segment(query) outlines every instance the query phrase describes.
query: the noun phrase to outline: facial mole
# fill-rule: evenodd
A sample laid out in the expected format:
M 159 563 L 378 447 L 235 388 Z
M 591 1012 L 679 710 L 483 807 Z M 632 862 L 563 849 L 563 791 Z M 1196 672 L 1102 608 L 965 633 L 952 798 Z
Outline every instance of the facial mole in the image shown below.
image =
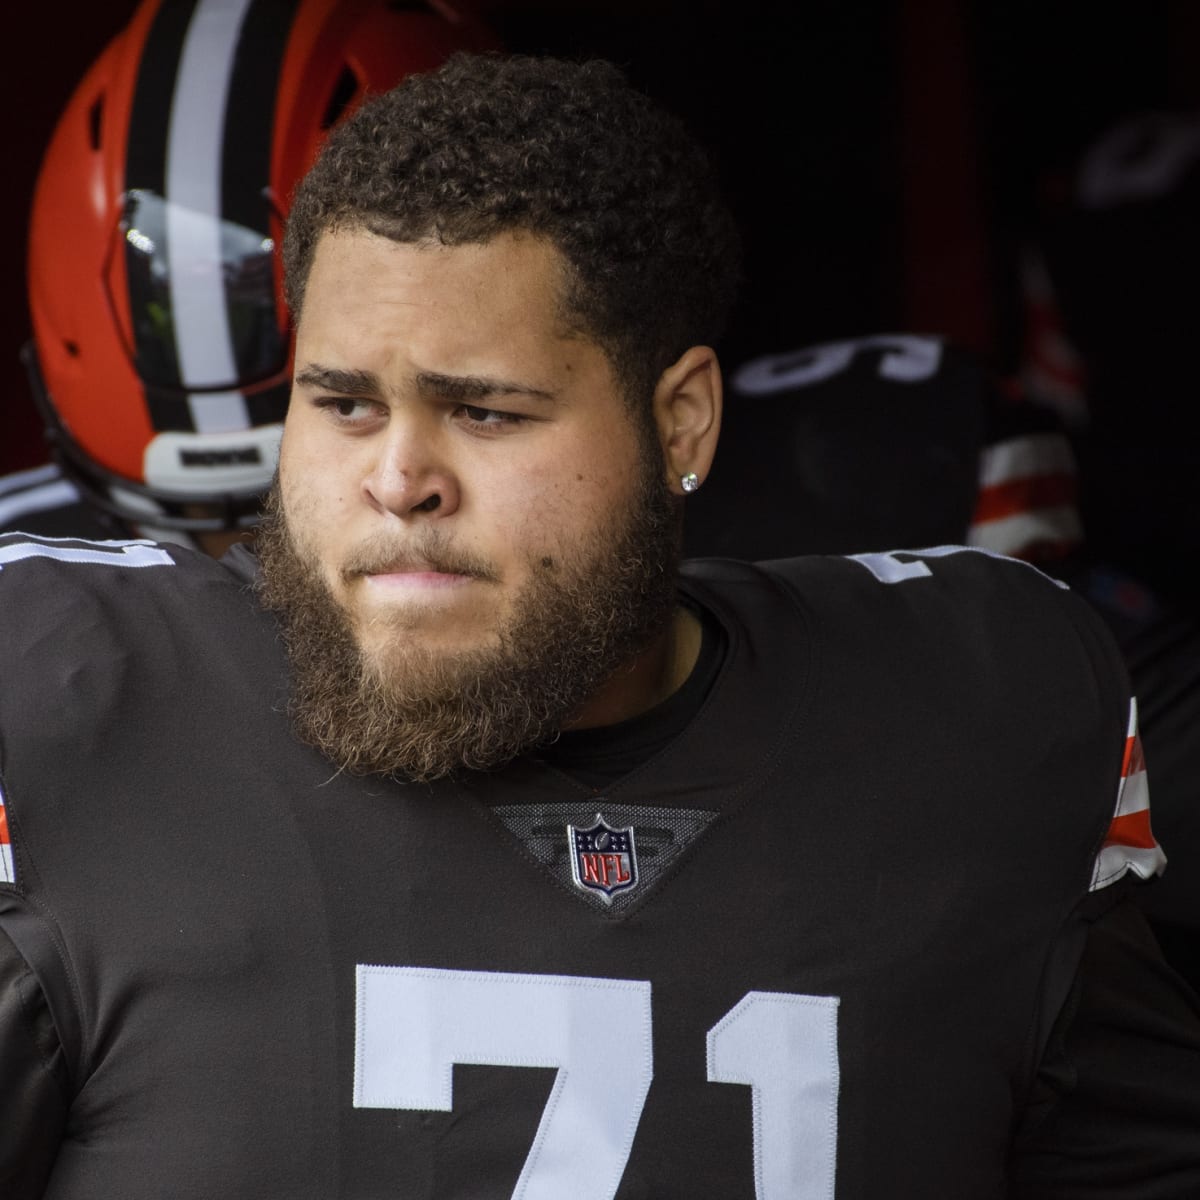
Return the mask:
M 544 556 L 541 560 L 541 567 L 546 570 L 552 570 L 555 566 L 554 559 L 550 556 Z
M 576 477 L 577 482 L 583 482 L 584 477 L 582 473 L 578 473 Z

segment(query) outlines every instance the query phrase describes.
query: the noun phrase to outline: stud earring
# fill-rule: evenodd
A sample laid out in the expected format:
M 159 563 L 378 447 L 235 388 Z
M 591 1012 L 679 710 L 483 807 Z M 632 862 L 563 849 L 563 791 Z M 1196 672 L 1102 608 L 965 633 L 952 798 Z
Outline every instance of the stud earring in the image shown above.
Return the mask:
M 684 492 L 689 494 L 694 492 L 700 487 L 700 481 L 698 475 L 694 472 L 687 472 L 681 476 L 680 484 Z

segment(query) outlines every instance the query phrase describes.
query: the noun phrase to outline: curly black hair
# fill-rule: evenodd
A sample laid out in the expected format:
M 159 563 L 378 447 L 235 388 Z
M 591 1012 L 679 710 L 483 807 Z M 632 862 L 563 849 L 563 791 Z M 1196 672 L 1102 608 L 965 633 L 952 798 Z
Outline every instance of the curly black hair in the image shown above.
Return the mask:
M 569 264 L 563 301 L 567 319 L 605 350 L 630 401 L 647 400 L 661 372 L 691 345 L 716 343 L 728 317 L 739 270 L 738 236 L 706 156 L 680 123 L 630 86 L 616 66 L 600 61 L 577 63 L 551 58 L 457 54 L 435 73 L 410 76 L 394 90 L 368 102 L 332 133 L 314 167 L 296 189 L 283 248 L 286 299 L 298 319 L 317 241 L 325 230 L 360 227 L 406 243 L 432 238 L 447 244 L 481 242 L 507 230 L 547 237 Z

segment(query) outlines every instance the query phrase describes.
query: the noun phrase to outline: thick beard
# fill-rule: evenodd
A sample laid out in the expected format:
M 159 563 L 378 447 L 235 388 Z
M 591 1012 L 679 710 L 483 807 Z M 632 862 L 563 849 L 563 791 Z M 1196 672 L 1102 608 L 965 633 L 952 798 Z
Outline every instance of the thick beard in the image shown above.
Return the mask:
M 490 770 L 553 738 L 607 679 L 632 661 L 667 626 L 674 604 L 679 541 L 678 507 L 652 462 L 647 461 L 637 492 L 618 511 L 627 517 L 622 528 L 610 533 L 601 528 L 570 559 L 531 558 L 531 577 L 492 647 L 442 654 L 405 643 L 406 633 L 397 628 L 394 645 L 373 658 L 361 653 L 348 615 L 335 600 L 317 566 L 298 549 L 287 522 L 276 479 L 256 541 L 261 570 L 258 590 L 262 604 L 277 615 L 291 667 L 290 715 L 296 734 L 346 772 L 431 782 L 461 769 Z M 438 562 L 438 539 L 430 538 L 426 558 Z

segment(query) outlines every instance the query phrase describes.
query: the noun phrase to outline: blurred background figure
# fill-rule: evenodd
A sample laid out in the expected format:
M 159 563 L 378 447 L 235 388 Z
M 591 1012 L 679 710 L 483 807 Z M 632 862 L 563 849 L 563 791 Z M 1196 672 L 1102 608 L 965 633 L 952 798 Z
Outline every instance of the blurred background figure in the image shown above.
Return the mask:
M 887 334 L 827 343 L 757 357 L 728 371 L 722 447 L 704 488 L 689 499 L 685 536 L 687 553 L 759 559 L 802 553 L 855 553 L 917 544 L 932 545 L 963 541 L 975 507 L 979 460 L 996 407 L 990 375 L 976 357 L 933 336 Z
M 45 153 L 33 198 L 28 255 L 28 288 L 33 337 L 21 353 L 55 462 L 0 479 L 0 526 L 56 536 L 145 536 L 193 543 L 218 554 L 255 525 L 260 497 L 271 480 L 289 389 L 291 332 L 282 300 L 276 248 L 292 187 L 308 167 L 325 133 L 369 93 L 384 92 L 408 73 L 433 68 L 455 50 L 494 47 L 492 37 L 453 4 L 403 6 L 381 0 L 146 0 L 99 57 L 71 97 Z
M 852 554 L 907 545 L 968 544 L 1059 570 L 1082 559 L 1086 541 L 1078 509 L 1078 471 L 1068 432 L 1053 411 L 1027 401 L 1018 386 L 999 380 L 978 355 L 933 334 L 885 333 L 757 357 L 730 370 L 723 436 L 728 439 L 702 492 L 690 498 L 685 536 L 690 554 L 773 558 L 798 553 Z
M 1171 871 L 1143 897 L 1167 952 L 1200 986 L 1200 512 L 1194 488 L 1200 457 L 1195 436 L 1195 282 L 1200 274 L 1200 112 L 1153 96 L 1160 104 L 1120 112 L 1076 152 L 1048 165 L 1039 176 L 1020 271 L 1025 320 L 1020 369 L 1030 398 L 1056 411 L 1068 430 L 1079 463 L 1080 509 L 1086 539 L 1070 582 L 1096 605 L 1117 634 L 1140 699 L 1158 831 L 1173 850 Z
M 1200 604 L 1200 519 L 1194 496 L 1194 475 L 1200 459 L 1196 449 L 1193 348 L 1196 280 L 1200 275 L 1200 113 L 1157 111 L 1123 115 L 1071 161 L 1044 173 L 1021 276 L 1027 318 L 1021 367 L 1031 397 L 1055 409 L 1069 428 L 1081 463 L 1083 517 L 1096 553 L 1147 583 L 1162 597 L 1194 607 Z

